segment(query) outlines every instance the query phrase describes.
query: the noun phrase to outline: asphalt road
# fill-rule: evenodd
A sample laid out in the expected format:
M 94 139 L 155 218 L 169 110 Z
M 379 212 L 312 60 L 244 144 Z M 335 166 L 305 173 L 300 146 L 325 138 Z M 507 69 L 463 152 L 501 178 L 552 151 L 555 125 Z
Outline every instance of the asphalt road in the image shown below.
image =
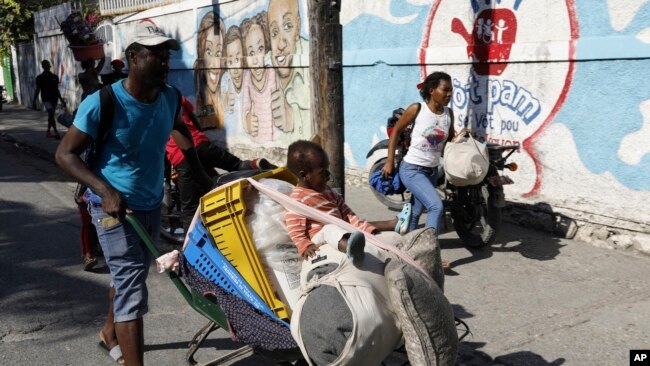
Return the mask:
M 482 250 L 466 249 L 449 224 L 449 229 L 440 236 L 442 258 L 449 261 L 453 267 L 445 278 L 445 294 L 453 305 L 456 315 L 466 321 L 473 332 L 461 346 L 459 363 L 463 365 L 522 365 L 533 366 L 556 365 L 629 365 L 629 349 L 650 349 L 650 257 L 600 248 L 581 242 L 555 237 L 548 233 L 505 224 L 495 245 Z M 391 213 L 379 210 L 373 200 L 365 192 L 352 189 L 347 192 L 346 200 L 360 216 L 374 220 L 391 218 Z
M 443 233 L 440 238 L 443 257 L 455 266 L 446 276 L 445 292 L 459 317 L 468 322 L 473 334 L 462 344 L 459 365 L 628 365 L 629 349 L 650 349 L 650 258 L 599 248 L 506 224 L 497 244 L 485 250 L 473 251 L 464 248 L 454 232 Z M 0 138 L 0 334 L 0 365 L 115 365 L 97 346 L 97 333 L 105 317 L 109 276 L 104 266 L 92 273 L 82 271 L 79 250 L 79 218 L 71 197 L 74 186 L 52 163 L 17 148 L 13 142 Z M 206 321 L 188 306 L 167 278 L 152 271 L 149 278 L 150 312 L 145 317 L 146 347 L 146 364 L 167 365 L 183 365 L 187 342 Z M 393 213 L 383 208 L 365 188 L 346 187 L 347 202 L 361 216 L 372 220 L 390 218 Z M 216 357 L 238 347 L 223 330 L 213 334 L 196 357 L 200 360 Z M 254 356 L 231 363 L 238 365 L 269 365 L 262 358 Z

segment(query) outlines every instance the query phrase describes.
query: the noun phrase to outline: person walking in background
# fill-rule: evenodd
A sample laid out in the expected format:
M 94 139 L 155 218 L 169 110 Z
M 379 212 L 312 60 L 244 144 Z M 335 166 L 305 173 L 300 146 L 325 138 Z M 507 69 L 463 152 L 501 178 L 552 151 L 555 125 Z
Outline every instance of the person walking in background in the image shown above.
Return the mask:
M 79 210 L 81 221 L 81 226 L 80 239 L 83 268 L 86 271 L 90 271 L 97 265 L 98 260 L 95 256 L 99 249 L 99 243 L 96 230 L 92 223 L 92 219 L 88 211 L 88 206 L 85 192 L 79 199 L 75 199 Z
M 36 87 L 32 102 L 32 108 L 36 110 L 36 104 L 37 98 L 40 94 L 41 101 L 48 114 L 48 124 L 46 133 L 46 137 L 53 137 L 57 140 L 59 140 L 60 136 L 57 130 L 54 116 L 58 100 L 62 101 L 61 102 L 65 109 L 66 105 L 62 97 L 58 88 L 59 81 L 57 76 L 51 72 L 51 65 L 48 60 L 44 60 L 40 63 L 44 71 L 36 77 Z M 49 131 L 53 129 L 53 134 Z
M 82 101 L 89 95 L 101 89 L 102 85 L 99 79 L 99 73 L 103 67 L 105 62 L 105 58 L 101 58 L 98 64 L 95 66 L 95 60 L 91 59 L 86 60 L 81 62 L 81 66 L 84 71 L 77 75 L 77 80 L 80 85 L 82 89 L 82 94 L 81 99 Z
M 112 72 L 108 74 L 101 75 L 102 83 L 106 85 L 114 84 L 113 83 L 126 78 L 128 74 L 122 71 L 125 66 L 124 62 L 119 59 L 114 59 L 110 64 L 112 68 Z
M 97 250 L 99 244 L 96 231 L 92 223 L 88 208 L 87 197 L 85 193 L 79 200 L 78 204 L 79 208 L 81 223 L 81 245 L 83 269 L 89 272 L 98 262 L 94 254 Z M 77 75 L 77 80 L 82 89 L 81 102 L 91 94 L 101 89 L 102 85 L 98 78 L 99 72 L 103 67 L 106 59 L 102 58 L 96 66 L 94 59 L 88 59 L 80 63 L 84 71 Z
M 426 77 L 424 81 L 417 85 L 424 103 L 412 103 L 398 120 L 390 136 L 387 160 L 383 169 L 383 176 L 387 177 L 393 173 L 395 152 L 400 134 L 410 123 L 414 123 L 411 135 L 411 142 L 410 147 L 399 167 L 399 176 L 405 186 L 412 194 L 412 207 L 409 231 L 416 228 L 424 208 L 428 211 L 425 226 L 435 228 L 437 237 L 439 233 L 439 225 L 443 212 L 443 203 L 435 188 L 438 170 L 445 143 L 454 137 L 454 114 L 447 106 L 452 96 L 452 83 L 450 75 L 442 72 L 434 72 Z M 443 267 L 448 269 L 449 263 L 443 260 Z
M 170 50 L 180 50 L 179 44 L 175 39 L 167 37 L 150 18 L 136 22 L 135 29 L 125 51 L 130 72 L 124 82 L 111 84 L 114 101 L 113 117 L 91 171 L 78 156 L 98 137 L 100 118 L 100 93 L 91 94 L 80 105 L 73 124 L 57 149 L 56 160 L 63 170 L 88 188 L 89 208 L 112 280 L 109 292 L 109 307 L 106 321 L 99 334 L 100 344 L 116 362 L 132 366 L 144 365 L 144 329 L 143 316 L 148 312 L 148 293 L 146 282 L 151 257 L 134 228 L 123 220 L 127 212 L 139 221 L 153 240 L 157 240 L 160 226 L 160 210 L 163 194 L 164 159 L 166 143 L 171 133 L 189 163 L 202 191 L 206 192 L 212 188 L 212 182 L 203 169 L 193 147 L 191 135 L 180 116 L 180 94 L 166 83 L 169 66 Z

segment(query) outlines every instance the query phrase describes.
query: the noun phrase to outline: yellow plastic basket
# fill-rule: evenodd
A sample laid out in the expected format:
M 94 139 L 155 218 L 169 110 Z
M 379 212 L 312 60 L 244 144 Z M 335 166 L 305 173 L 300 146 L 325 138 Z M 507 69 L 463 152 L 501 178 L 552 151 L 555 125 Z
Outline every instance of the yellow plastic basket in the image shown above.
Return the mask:
M 245 223 L 246 206 L 244 200 L 244 190 L 252 189 L 247 181 L 241 181 L 207 194 L 201 198 L 201 218 L 205 226 L 212 237 L 217 248 L 221 253 L 237 270 L 240 274 L 278 317 L 282 319 L 289 319 L 288 307 L 280 300 L 272 288 L 261 263 L 256 249 Z M 264 178 L 271 178 L 283 180 L 293 184 L 297 183 L 295 176 L 285 168 L 281 167 L 252 177 L 258 181 Z

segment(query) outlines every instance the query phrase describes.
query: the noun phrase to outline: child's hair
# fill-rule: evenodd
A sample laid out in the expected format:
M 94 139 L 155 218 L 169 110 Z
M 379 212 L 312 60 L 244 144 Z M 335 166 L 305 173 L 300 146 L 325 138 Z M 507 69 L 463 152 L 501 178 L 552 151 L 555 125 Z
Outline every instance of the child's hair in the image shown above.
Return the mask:
M 234 42 L 239 42 L 241 45 L 242 49 L 242 53 L 244 53 L 244 48 L 241 30 L 240 29 L 237 25 L 233 25 L 228 28 L 228 29 L 226 33 L 224 45 L 224 49 L 230 44 Z M 244 67 L 246 64 L 246 57 L 242 57 L 243 65 Z
M 199 25 L 197 32 L 197 52 L 199 59 L 205 51 L 206 47 L 208 32 L 212 32 L 218 35 L 223 39 L 226 33 L 224 21 L 212 10 L 204 15 Z
M 268 26 L 267 11 L 262 11 L 251 18 L 244 19 L 241 24 L 241 28 L 242 42 L 245 47 L 246 39 L 252 26 L 256 24 L 260 26 L 263 35 L 265 46 L 264 53 L 268 52 L 270 49 L 270 38 L 268 30 Z M 244 51 L 245 55 L 247 53 Z
M 449 74 L 442 72 L 434 72 L 430 74 L 426 77 L 426 79 L 421 83 L 417 85 L 420 90 L 420 94 L 423 100 L 427 101 L 430 96 L 430 90 L 437 88 L 441 80 L 447 81 L 451 84 L 451 78 Z
M 311 166 L 311 156 L 318 155 L 325 157 L 326 153 L 321 146 L 313 142 L 305 140 L 299 140 L 290 144 L 287 151 L 287 167 L 296 177 L 300 177 L 300 172 L 309 173 L 316 167 Z

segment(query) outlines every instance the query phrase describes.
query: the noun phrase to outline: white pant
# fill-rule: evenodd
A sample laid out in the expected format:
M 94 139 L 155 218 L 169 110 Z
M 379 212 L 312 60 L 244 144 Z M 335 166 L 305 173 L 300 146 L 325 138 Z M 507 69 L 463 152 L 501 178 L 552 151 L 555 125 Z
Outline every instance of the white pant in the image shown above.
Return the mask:
M 326 244 L 338 250 L 338 244 L 341 239 L 348 234 L 351 233 L 333 224 L 326 224 L 311 240 L 317 245 L 321 245 Z M 375 235 L 378 239 L 388 244 L 394 244 L 402 235 L 392 231 L 387 231 Z M 373 255 L 383 260 L 384 258 L 382 253 L 383 251 L 373 245 L 366 245 L 364 251 Z

